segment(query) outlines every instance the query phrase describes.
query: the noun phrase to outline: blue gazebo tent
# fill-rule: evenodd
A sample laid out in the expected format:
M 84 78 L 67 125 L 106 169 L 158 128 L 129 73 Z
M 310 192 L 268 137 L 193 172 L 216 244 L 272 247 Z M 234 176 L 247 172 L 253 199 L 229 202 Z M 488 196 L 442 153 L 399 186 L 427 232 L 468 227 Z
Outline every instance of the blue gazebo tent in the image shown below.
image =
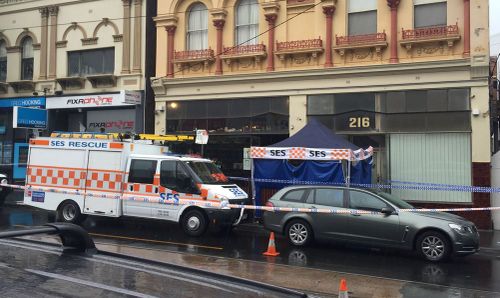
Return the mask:
M 286 186 L 297 184 L 331 184 L 335 185 L 344 184 L 371 184 L 371 158 L 373 150 L 371 147 L 365 150 L 360 148 L 334 133 L 328 128 L 315 119 L 311 119 L 306 126 L 292 136 L 278 143 L 265 147 L 251 147 L 250 153 L 252 160 L 252 176 L 255 205 L 262 205 L 261 190 L 266 189 L 274 189 L 278 190 Z

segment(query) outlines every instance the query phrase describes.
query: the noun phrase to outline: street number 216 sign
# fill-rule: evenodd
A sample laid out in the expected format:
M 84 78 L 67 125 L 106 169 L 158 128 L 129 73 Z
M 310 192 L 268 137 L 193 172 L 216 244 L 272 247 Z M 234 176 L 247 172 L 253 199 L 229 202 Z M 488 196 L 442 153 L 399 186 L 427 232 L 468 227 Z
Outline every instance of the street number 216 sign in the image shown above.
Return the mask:
M 368 128 L 371 126 L 370 119 L 369 117 L 350 117 L 348 118 L 349 124 L 349 128 Z

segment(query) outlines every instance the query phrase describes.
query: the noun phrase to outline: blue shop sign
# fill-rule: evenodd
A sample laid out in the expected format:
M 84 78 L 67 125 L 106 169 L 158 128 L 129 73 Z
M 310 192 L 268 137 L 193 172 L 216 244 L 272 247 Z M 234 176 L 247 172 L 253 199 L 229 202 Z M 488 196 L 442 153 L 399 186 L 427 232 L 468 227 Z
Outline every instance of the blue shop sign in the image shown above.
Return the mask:
M 10 108 L 15 106 L 28 107 L 40 107 L 45 108 L 46 102 L 46 98 L 44 97 L 26 97 L 24 98 L 16 98 L 4 99 L 0 99 L 0 108 Z
M 33 108 L 19 107 L 15 106 L 13 110 L 13 128 L 34 128 L 45 129 L 48 127 L 48 123 L 47 110 L 43 109 Z

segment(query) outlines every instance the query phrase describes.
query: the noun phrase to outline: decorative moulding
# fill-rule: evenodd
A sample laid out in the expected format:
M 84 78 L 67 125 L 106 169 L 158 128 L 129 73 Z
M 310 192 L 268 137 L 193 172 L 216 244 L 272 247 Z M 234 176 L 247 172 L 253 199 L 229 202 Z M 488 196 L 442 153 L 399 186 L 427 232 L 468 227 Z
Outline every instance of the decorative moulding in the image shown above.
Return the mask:
M 5 82 L 0 82 L 0 93 L 4 94 L 8 92 L 8 88 L 9 84 Z
M 413 46 L 418 44 L 433 43 L 443 43 L 447 45 L 450 51 L 456 42 L 462 38 L 459 32 L 458 24 L 454 25 L 429 27 L 413 29 L 407 29 L 409 30 L 402 29 L 402 38 L 400 41 L 400 45 L 406 48 L 409 55 Z
M 322 41 L 319 37 L 318 39 L 301 40 L 282 42 L 277 42 L 275 54 L 279 57 L 280 60 L 284 60 L 288 56 L 292 56 L 296 55 L 307 54 L 316 59 L 319 54 L 323 52 Z
M 99 37 L 93 37 L 89 38 L 83 38 L 81 39 L 82 43 L 83 46 L 88 45 L 93 45 L 97 44 L 98 38 Z
M 62 40 L 64 41 L 57 41 L 56 43 L 56 47 L 59 48 L 65 48 L 67 46 L 67 42 L 69 41 L 66 40 Z
M 56 80 L 59 84 L 63 90 L 74 90 L 83 89 L 85 86 L 85 78 L 81 77 L 68 77 L 64 78 L 57 78 Z
M 117 82 L 117 78 L 115 75 L 111 74 L 103 74 L 101 75 L 94 75 L 86 76 L 86 78 L 91 84 L 93 88 L 115 87 Z
M 33 92 L 35 89 L 35 83 L 31 80 L 22 80 L 18 81 L 12 81 L 7 83 L 13 88 L 16 93 L 29 92 Z
M 220 57 L 229 65 L 234 61 L 247 58 L 252 58 L 256 63 L 260 63 L 262 59 L 266 57 L 266 48 L 264 44 L 259 44 L 255 45 L 243 45 L 231 47 L 224 47 L 222 56 Z
M 381 32 L 383 33 L 378 33 L 362 35 L 348 36 L 336 36 L 336 45 L 332 48 L 335 50 L 342 56 L 344 56 L 346 52 L 355 50 L 360 49 L 367 49 L 374 50 L 379 56 L 384 48 L 385 49 L 388 45 L 385 32 Z

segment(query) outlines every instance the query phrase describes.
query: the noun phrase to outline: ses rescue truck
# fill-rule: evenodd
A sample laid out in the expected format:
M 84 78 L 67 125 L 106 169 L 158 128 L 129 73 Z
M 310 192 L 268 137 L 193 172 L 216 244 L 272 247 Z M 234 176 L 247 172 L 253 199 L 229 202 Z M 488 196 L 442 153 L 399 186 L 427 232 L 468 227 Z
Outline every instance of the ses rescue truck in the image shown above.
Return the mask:
M 219 228 L 238 224 L 245 214 L 243 209 L 209 208 L 197 205 L 169 204 L 166 201 L 175 202 L 182 199 L 234 204 L 244 204 L 249 196 L 237 185 L 228 183 L 227 179 L 215 164 L 208 159 L 167 155 L 166 147 L 147 144 L 142 141 L 123 142 L 112 139 L 95 139 L 57 138 L 51 137 L 30 139 L 24 204 L 47 210 L 56 211 L 58 220 L 66 222 L 79 223 L 85 215 L 94 215 L 112 217 L 126 216 L 167 220 L 178 222 L 186 233 L 193 236 L 202 235 L 210 225 Z M 144 197 L 156 198 L 149 202 Z

